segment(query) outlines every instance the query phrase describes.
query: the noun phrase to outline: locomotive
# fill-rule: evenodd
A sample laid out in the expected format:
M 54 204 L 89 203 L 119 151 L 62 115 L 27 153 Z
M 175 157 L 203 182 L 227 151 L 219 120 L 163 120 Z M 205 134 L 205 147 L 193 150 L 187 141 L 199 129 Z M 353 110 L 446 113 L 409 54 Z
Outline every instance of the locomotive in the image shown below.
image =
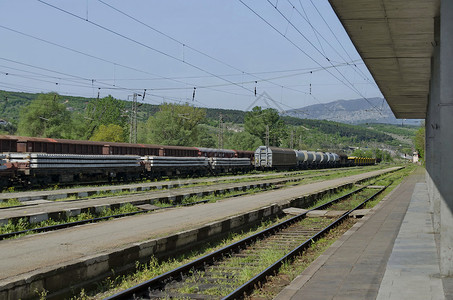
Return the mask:
M 85 182 L 97 180 L 108 181 L 128 181 L 143 178 L 158 178 L 164 176 L 191 176 L 214 175 L 228 173 L 247 172 L 253 169 L 282 169 L 323 168 L 372 164 L 376 162 L 372 159 L 349 157 L 334 153 L 316 152 L 261 146 L 255 151 L 249 151 L 195 147 L 171 146 L 106 142 L 85 141 L 0 135 L 0 188 L 17 184 L 25 186 L 75 182 Z

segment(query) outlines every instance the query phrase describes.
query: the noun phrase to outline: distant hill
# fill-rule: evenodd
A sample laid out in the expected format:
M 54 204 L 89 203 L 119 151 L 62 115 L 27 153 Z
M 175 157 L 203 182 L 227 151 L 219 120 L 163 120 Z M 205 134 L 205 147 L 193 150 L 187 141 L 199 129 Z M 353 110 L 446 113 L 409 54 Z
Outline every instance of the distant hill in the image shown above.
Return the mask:
M 286 111 L 285 115 L 305 119 L 328 120 L 342 123 L 353 124 L 376 123 L 394 124 L 419 125 L 421 120 L 415 119 L 396 119 L 386 101 L 382 98 L 370 98 L 366 99 L 345 100 L 339 100 L 323 104 L 318 104 L 307 106 L 300 108 Z

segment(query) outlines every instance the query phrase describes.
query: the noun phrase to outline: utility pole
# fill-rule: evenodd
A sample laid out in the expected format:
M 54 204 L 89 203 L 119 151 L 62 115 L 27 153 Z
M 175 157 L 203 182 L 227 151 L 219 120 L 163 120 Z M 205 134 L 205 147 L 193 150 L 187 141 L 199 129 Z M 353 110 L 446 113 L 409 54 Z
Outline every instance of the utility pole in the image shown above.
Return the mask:
M 293 149 L 294 149 L 294 132 L 295 131 L 291 130 L 290 143 L 290 148 Z
M 269 131 L 269 125 L 266 125 L 266 136 L 265 138 L 266 146 L 269 147 L 269 134 L 270 136 Z
M 130 124 L 130 134 L 129 143 L 137 143 L 137 98 L 138 94 L 134 92 L 133 96 L 132 107 L 131 111 Z
M 223 149 L 223 116 L 221 113 L 219 116 L 219 128 L 218 143 L 218 147 L 219 149 Z

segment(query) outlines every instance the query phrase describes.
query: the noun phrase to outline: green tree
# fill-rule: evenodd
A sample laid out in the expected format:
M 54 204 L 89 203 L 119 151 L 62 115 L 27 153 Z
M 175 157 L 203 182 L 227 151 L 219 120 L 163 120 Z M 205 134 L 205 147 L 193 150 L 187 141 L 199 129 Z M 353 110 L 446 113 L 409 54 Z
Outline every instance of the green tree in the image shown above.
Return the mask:
M 374 154 L 372 150 L 368 150 L 356 149 L 352 154 L 352 156 L 363 157 L 369 158 L 373 158 L 374 156 Z
M 414 140 L 415 149 L 419 154 L 420 157 L 424 159 L 425 149 L 425 127 L 423 123 L 422 125 L 417 131 Z
M 97 128 L 94 133 L 90 139 L 92 141 L 118 142 L 125 142 L 124 132 L 122 127 L 118 125 L 114 124 L 104 125 L 103 124 L 98 127 Z
M 123 139 L 126 139 L 128 132 L 128 117 L 125 113 L 125 102 L 116 99 L 109 95 L 109 96 L 99 99 L 90 102 L 87 107 L 85 112 L 86 136 L 85 138 L 91 139 L 92 136 L 97 130 L 101 125 L 109 125 L 113 124 L 117 125 L 122 128 L 124 136 Z
M 196 144 L 196 146 L 210 148 L 216 148 L 217 146 L 217 140 L 215 135 L 210 132 L 208 126 L 203 124 L 199 124 L 201 125 L 198 125 L 198 136 Z
M 282 140 L 286 138 L 287 134 L 287 127 L 275 109 L 268 108 L 263 110 L 259 106 L 252 108 L 252 111 L 246 113 L 245 117 L 244 126 L 246 131 L 252 135 L 257 136 L 261 141 L 264 145 L 266 141 L 266 137 L 267 125 L 269 129 L 269 145 L 274 146 L 279 146 L 282 142 Z
M 38 97 L 20 111 L 20 119 L 18 125 L 18 133 L 21 135 L 39 137 L 66 138 L 70 138 L 72 129 L 71 122 L 71 115 L 69 111 L 67 111 L 65 105 L 58 101 L 58 94 L 54 93 L 50 93 L 46 94 L 39 94 Z
M 255 150 L 262 144 L 261 140 L 257 137 L 245 131 L 241 132 L 234 133 L 228 140 L 226 149 L 227 148 L 229 148 L 239 150 Z
M 149 118 L 146 124 L 147 138 L 148 143 L 183 146 L 195 146 L 198 140 L 199 128 L 199 123 L 205 118 L 206 110 L 194 107 L 188 104 L 182 105 L 165 103 L 160 106 L 160 110 L 153 116 Z

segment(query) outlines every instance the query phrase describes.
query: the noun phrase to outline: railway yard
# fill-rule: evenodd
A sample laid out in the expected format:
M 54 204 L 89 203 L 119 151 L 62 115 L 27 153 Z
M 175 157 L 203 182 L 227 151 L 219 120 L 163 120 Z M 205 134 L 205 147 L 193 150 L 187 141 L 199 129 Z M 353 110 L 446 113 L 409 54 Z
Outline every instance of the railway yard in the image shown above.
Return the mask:
M 356 206 L 336 204 L 326 209 L 333 210 L 327 219 L 307 210 L 326 194 L 334 194 L 343 189 L 357 190 L 356 185 L 363 181 L 363 187 L 378 182 L 375 186 L 368 187 L 367 197 L 383 188 L 378 181 L 382 174 L 399 175 L 398 167 L 371 166 L 329 170 L 319 170 L 193 179 L 181 179 L 172 181 L 137 183 L 117 186 L 83 187 L 55 190 L 2 193 L 2 201 L 9 204 L 14 198 L 14 206 L 3 207 L 0 211 L 3 234 L 10 233 L 0 243 L 0 270 L 0 299 L 31 298 L 44 295 L 48 300 L 74 297 L 85 298 L 88 293 L 96 298 L 102 298 L 124 289 L 119 287 L 101 288 L 109 278 L 117 278 L 134 272 L 138 263 L 148 263 L 156 259 L 163 262 L 167 259 L 191 252 L 251 228 L 258 228 L 263 221 L 272 223 L 278 218 L 294 221 L 300 232 L 304 232 L 295 243 L 308 245 L 315 228 L 323 228 Z M 219 299 L 240 287 L 228 280 L 228 272 L 187 268 L 188 272 L 194 273 L 190 280 L 186 275 L 176 281 L 175 275 L 168 275 L 174 285 L 165 287 L 160 283 L 153 289 L 156 297 Z M 24 236 L 20 235 L 13 237 L 17 223 L 27 223 L 31 228 L 68 223 L 69 217 L 74 217 L 81 221 L 84 214 L 99 219 L 99 213 L 108 210 L 115 214 L 115 210 L 128 205 L 134 210 L 113 219 L 108 213 L 102 220 L 88 220 L 86 224 L 77 223 L 62 229 L 55 227 L 48 231 Z M 276 239 L 268 237 L 261 241 L 246 242 L 245 252 L 228 249 L 228 253 L 235 253 L 248 261 L 260 254 L 242 254 L 252 252 L 249 244 L 265 243 Z M 228 283 L 226 287 L 211 290 L 216 286 L 220 286 L 216 280 L 222 280 Z M 222 278 L 204 276 L 214 272 L 223 272 Z M 202 283 L 194 281 L 197 273 L 208 280 Z M 212 268 L 212 258 L 206 258 L 205 268 Z M 283 240 L 290 240 L 294 233 L 281 234 Z M 187 282 L 192 282 L 188 288 L 175 290 L 174 286 L 187 286 Z M 300 229 L 302 222 L 308 222 L 310 228 Z M 238 261 L 239 265 L 226 267 L 236 269 L 245 264 Z M 252 276 L 240 283 L 245 282 L 260 272 L 258 267 Z M 237 293 L 249 292 L 249 286 Z M 206 295 L 198 295 L 204 290 L 208 290 Z M 121 294 L 113 297 L 132 297 Z M 216 257 L 214 265 L 220 265 Z M 102 293 L 96 297 L 95 291 Z

